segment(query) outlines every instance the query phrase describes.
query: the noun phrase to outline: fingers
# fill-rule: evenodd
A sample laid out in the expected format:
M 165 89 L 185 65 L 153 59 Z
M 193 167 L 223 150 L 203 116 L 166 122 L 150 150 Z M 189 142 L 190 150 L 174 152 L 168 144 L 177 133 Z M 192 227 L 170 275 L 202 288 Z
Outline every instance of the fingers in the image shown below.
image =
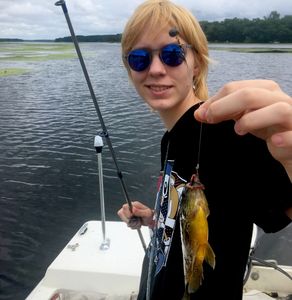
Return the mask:
M 129 206 L 128 204 L 124 204 L 121 209 L 117 212 L 122 221 L 126 222 L 129 227 L 133 229 L 137 229 L 141 227 L 141 225 L 145 225 L 151 227 L 152 227 L 153 223 L 153 211 L 148 207 L 137 201 L 133 201 L 135 202 L 132 202 L 132 211 L 130 211 Z
M 237 120 L 250 111 L 259 109 L 263 107 L 271 105 L 277 102 L 284 102 L 292 105 L 292 100 L 289 96 L 285 94 L 275 82 L 267 80 L 250 80 L 248 81 L 243 81 L 228 83 L 215 95 L 200 106 L 195 113 L 195 118 L 201 122 L 216 123 L 230 119 Z
M 219 99 L 235 92 L 236 91 L 247 88 L 255 88 L 264 89 L 271 92 L 278 91 L 282 91 L 279 85 L 275 82 L 271 80 L 244 80 L 240 81 L 236 81 L 230 82 L 224 85 L 214 96 L 210 98 L 211 101 L 215 101 Z
M 129 228 L 130 227 L 132 229 L 139 229 L 142 225 L 142 219 L 139 217 L 137 217 L 133 216 L 133 217 L 129 219 L 127 224 Z
M 126 205 L 125 203 L 117 213 L 121 220 L 127 223 L 128 223 L 131 218 L 133 217 L 133 213 L 131 212 L 128 204 L 126 202 Z
M 271 128 L 265 132 L 266 134 L 270 134 L 274 132 L 283 132 L 287 130 L 292 130 L 292 105 L 285 102 L 278 102 L 267 106 L 264 106 L 259 109 L 253 110 L 244 114 L 235 124 L 235 130 L 237 134 L 242 135 L 248 132 L 254 133 L 259 130 Z M 269 137 L 264 135 L 258 137 L 265 139 Z
M 278 84 L 273 81 L 267 80 L 248 80 L 246 81 L 237 81 L 226 84 L 212 97 L 206 101 L 196 110 L 194 115 L 197 120 L 201 122 L 212 123 L 218 123 L 227 120 L 234 120 L 235 124 L 234 128 L 237 134 L 242 135 L 250 133 L 266 141 L 269 151 L 275 159 L 279 161 L 284 167 L 292 182 L 292 98 L 281 90 Z
M 207 105 L 235 92 L 239 90 L 251 89 L 255 88 L 257 89 L 261 89 L 272 92 L 281 91 L 282 93 L 282 91 L 279 85 L 275 82 L 271 80 L 243 80 L 241 81 L 236 81 L 230 82 L 226 84 L 213 96 L 207 101 L 206 102 Z
M 282 133 L 277 133 L 271 136 L 271 143 L 276 147 L 281 148 L 285 148 L 283 147 L 290 149 L 289 152 L 292 153 L 292 129 L 291 131 L 281 132 Z
M 274 101 L 269 91 L 257 88 L 249 88 L 247 89 L 241 89 L 233 92 L 215 101 L 214 98 L 210 100 L 210 103 L 208 103 L 208 106 L 204 107 L 206 109 L 205 116 L 207 123 L 216 123 L 230 119 L 237 120 L 246 112 L 260 108 L 264 105 L 268 105 L 273 103 Z
M 290 179 L 290 180 L 292 184 L 292 130 L 288 131 L 272 134 L 267 143 L 268 148 L 273 157 L 281 163 L 285 169 Z

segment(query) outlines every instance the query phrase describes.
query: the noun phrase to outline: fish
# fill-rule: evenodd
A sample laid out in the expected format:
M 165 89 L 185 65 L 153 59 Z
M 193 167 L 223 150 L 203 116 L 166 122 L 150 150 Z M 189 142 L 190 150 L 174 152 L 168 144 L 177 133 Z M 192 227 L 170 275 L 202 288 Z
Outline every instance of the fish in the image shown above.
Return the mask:
M 195 293 L 199 288 L 202 283 L 204 277 L 203 270 L 203 262 L 206 261 L 214 270 L 215 266 L 215 254 L 208 240 L 209 231 L 207 219 L 210 213 L 207 200 L 204 191 L 204 185 L 201 183 L 197 174 L 193 174 L 190 181 L 185 186 L 181 201 L 180 214 L 180 223 L 182 246 L 185 281 L 185 290 L 184 299 L 189 299 L 191 293 Z

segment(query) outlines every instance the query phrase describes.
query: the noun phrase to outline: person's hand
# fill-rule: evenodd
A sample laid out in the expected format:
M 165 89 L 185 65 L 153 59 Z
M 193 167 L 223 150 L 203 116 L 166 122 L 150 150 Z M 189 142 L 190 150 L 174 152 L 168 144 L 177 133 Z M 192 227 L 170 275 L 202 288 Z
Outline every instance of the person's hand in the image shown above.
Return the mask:
M 153 215 L 153 210 L 152 210 L 138 201 L 134 201 L 133 203 L 132 201 L 132 212 L 130 211 L 129 206 L 128 204 L 124 204 L 121 209 L 117 212 L 122 221 L 126 222 L 128 226 L 129 227 L 133 229 L 137 229 L 141 227 L 141 225 L 144 225 L 153 228 L 154 224 Z
M 273 157 L 281 163 L 285 168 L 292 182 L 292 98 L 281 90 L 279 86 L 276 82 L 269 80 L 245 80 L 227 83 L 212 97 L 203 103 L 195 112 L 195 117 L 198 121 L 210 123 L 217 123 L 226 120 L 233 119 L 235 122 L 235 130 L 237 134 L 242 135 L 250 133 L 266 141 L 269 150 Z

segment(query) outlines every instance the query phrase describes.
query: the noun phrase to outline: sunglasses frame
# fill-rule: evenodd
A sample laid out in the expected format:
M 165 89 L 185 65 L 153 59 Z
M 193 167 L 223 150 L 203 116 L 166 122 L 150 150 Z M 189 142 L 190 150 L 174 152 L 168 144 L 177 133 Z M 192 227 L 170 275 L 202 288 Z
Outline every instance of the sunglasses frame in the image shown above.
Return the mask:
M 153 57 L 153 53 L 157 52 L 159 53 L 159 57 L 162 63 L 167 66 L 171 67 L 175 67 L 180 65 L 185 61 L 186 49 L 189 48 L 193 48 L 192 45 L 187 44 L 183 44 L 171 43 L 161 47 L 163 48 L 155 49 L 139 48 L 131 50 L 128 54 L 124 55 L 124 57 L 130 69 L 137 72 L 142 72 L 149 68 L 152 62 Z M 180 60 L 177 64 L 172 65 L 167 63 L 163 58 L 163 50 L 170 46 L 177 46 L 177 49 L 180 49 L 181 52 L 178 55 L 177 59 L 181 58 L 181 62 Z M 135 51 L 145 51 L 145 59 L 149 61 L 145 62 L 146 66 L 145 66 L 140 69 L 138 68 L 134 69 L 131 65 L 130 61 L 130 57 L 132 54 L 133 56 Z

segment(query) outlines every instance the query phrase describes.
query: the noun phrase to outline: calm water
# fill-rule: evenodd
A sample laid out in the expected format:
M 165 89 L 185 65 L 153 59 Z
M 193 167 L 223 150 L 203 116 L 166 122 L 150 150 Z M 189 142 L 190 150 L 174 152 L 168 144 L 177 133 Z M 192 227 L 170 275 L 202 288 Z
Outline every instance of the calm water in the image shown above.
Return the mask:
M 30 72 L 23 75 L 0 78 L 0 255 L 0 299 L 24 299 L 43 276 L 47 267 L 76 231 L 86 220 L 100 218 L 98 187 L 98 169 L 96 155 L 93 146 L 94 136 L 102 131 L 78 60 L 74 59 L 35 61 L 0 61 L 0 69 L 4 67 L 22 67 L 29 68 Z M 130 198 L 137 198 L 151 205 L 155 197 L 156 177 L 160 166 L 159 153 L 160 138 L 163 132 L 163 127 L 157 115 L 149 110 L 134 92 L 121 63 L 119 44 L 82 44 L 81 47 L 97 98 L 117 156 L 119 166 L 123 173 Z M 279 82 L 285 91 L 292 95 L 292 54 L 250 54 L 211 50 L 211 57 L 218 62 L 210 68 L 209 84 L 211 95 L 226 81 L 254 78 L 262 78 L 273 79 Z M 291 226 L 276 234 L 262 236 L 257 255 L 263 258 L 275 258 L 280 263 L 292 263 L 292 227 Z M 124 201 L 123 195 L 109 151 L 105 145 L 103 152 L 103 164 L 107 220 L 117 220 L 116 211 Z

